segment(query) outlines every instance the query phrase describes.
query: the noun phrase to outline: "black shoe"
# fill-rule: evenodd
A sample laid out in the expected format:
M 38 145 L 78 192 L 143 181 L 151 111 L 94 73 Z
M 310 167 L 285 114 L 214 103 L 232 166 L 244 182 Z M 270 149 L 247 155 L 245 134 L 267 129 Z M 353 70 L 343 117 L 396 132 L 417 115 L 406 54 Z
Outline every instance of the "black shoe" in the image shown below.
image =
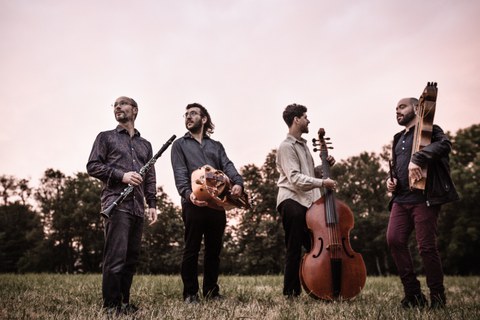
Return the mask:
M 107 317 L 108 318 L 116 317 L 120 316 L 122 312 L 121 311 L 121 307 L 119 306 L 113 306 L 111 307 L 103 307 L 103 312 Z
M 446 298 L 444 294 L 439 294 L 435 295 L 430 295 L 431 301 L 430 309 L 441 309 L 445 308 L 446 304 Z
M 300 298 L 298 297 L 301 295 L 297 294 L 287 294 L 289 295 L 285 295 L 286 300 L 290 301 L 294 301 Z
M 199 302 L 199 300 L 198 295 L 189 295 L 184 298 L 184 302 L 187 304 L 198 304 Z
M 122 304 L 121 311 L 122 314 L 126 315 L 130 315 L 136 313 L 139 309 L 140 308 L 132 304 L 127 303 L 129 304 Z
M 401 305 L 404 309 L 418 307 L 422 308 L 428 305 L 428 302 L 424 294 L 418 294 L 410 296 L 405 296 L 401 301 Z
M 224 296 L 219 294 L 214 294 L 216 295 L 206 296 L 205 298 L 206 300 L 211 301 L 221 301 L 225 300 L 225 297 Z

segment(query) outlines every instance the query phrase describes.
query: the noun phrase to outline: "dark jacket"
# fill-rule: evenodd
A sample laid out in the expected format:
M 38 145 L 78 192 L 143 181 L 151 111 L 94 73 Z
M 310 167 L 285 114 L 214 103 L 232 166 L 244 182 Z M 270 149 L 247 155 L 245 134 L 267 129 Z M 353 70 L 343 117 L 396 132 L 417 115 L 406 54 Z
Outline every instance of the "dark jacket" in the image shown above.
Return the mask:
M 424 193 L 426 200 L 427 206 L 439 205 L 458 200 L 459 198 L 450 174 L 449 157 L 449 153 L 451 152 L 452 144 L 439 126 L 433 124 L 432 142 L 421 150 L 412 155 L 411 161 L 421 167 L 428 165 L 426 186 Z M 392 150 L 394 150 L 396 145 L 404 131 L 401 131 L 394 136 Z M 394 151 L 392 153 L 394 165 L 396 162 L 396 156 Z M 395 197 L 395 192 L 389 205 L 390 209 Z

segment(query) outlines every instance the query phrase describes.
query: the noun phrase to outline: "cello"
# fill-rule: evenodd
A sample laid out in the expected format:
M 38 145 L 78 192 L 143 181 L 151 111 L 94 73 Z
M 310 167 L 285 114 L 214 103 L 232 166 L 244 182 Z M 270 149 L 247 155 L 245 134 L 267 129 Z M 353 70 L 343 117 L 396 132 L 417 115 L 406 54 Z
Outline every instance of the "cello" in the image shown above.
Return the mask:
M 303 288 L 311 296 L 318 299 L 330 301 L 337 300 L 350 300 L 360 293 L 366 283 L 366 268 L 362 256 L 352 250 L 349 240 L 349 233 L 354 223 L 353 213 L 347 205 L 335 198 L 334 190 L 325 189 L 322 197 L 313 203 L 306 213 L 306 222 L 311 234 L 312 244 L 311 250 L 302 257 L 300 272 L 300 277 Z M 330 166 L 327 160 L 328 154 L 328 138 L 324 138 L 325 130 L 321 127 L 318 132 L 318 140 L 313 139 L 314 146 L 320 146 L 319 150 L 315 148 L 314 151 L 319 151 L 322 162 L 323 178 L 330 178 Z

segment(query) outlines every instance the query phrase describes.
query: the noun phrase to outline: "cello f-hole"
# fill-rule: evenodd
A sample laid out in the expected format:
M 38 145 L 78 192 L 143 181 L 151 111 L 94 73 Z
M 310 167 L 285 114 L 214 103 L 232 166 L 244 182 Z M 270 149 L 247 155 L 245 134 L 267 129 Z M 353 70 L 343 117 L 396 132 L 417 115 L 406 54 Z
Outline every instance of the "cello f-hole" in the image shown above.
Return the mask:
M 322 252 L 323 250 L 323 240 L 320 236 L 318 239 L 320 242 L 320 248 L 318 254 L 311 256 L 314 258 L 318 258 Z
M 346 244 L 345 246 L 346 238 L 344 237 L 342 237 L 342 243 L 343 249 L 346 255 L 350 258 L 354 258 L 354 255 L 353 255 L 347 251 Z

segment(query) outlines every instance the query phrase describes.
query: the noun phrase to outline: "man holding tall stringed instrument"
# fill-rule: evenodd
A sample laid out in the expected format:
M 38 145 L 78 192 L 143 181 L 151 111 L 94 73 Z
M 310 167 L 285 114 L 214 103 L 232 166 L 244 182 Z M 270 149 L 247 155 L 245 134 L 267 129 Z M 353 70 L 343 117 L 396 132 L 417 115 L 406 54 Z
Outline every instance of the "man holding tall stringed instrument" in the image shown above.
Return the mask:
M 396 116 L 398 124 L 406 128 L 394 136 L 392 151 L 393 162 L 391 165 L 390 176 L 387 180 L 387 190 L 393 194 L 389 206 L 391 212 L 387 232 L 387 241 L 403 285 L 405 297 L 400 301 L 403 308 L 424 307 L 428 305 L 428 300 L 422 292 L 420 283 L 416 276 L 408 244 L 411 233 L 415 230 L 418 249 L 423 262 L 427 285 L 430 291 L 430 308 L 443 308 L 446 304 L 446 299 L 443 281 L 444 275 L 437 245 L 437 221 L 441 205 L 459 199 L 450 175 L 449 157 L 452 147 L 451 143 L 440 127 L 433 124 L 433 119 L 438 88 L 436 83 L 428 83 L 420 99 L 412 98 L 404 98 L 399 101 L 396 108 Z
M 310 122 L 307 116 L 307 107 L 297 104 L 292 104 L 287 106 L 283 112 L 283 118 L 288 127 L 288 133 L 286 138 L 280 145 L 277 152 L 276 161 L 277 169 L 280 175 L 277 184 L 279 188 L 277 198 L 277 209 L 281 216 L 285 235 L 286 254 L 285 261 L 283 295 L 288 298 L 293 298 L 301 295 L 301 286 L 299 274 L 303 247 L 309 252 L 311 248 L 311 238 L 306 222 L 306 214 L 309 207 L 322 196 L 320 188 L 334 189 L 337 182 L 329 178 L 323 180 L 319 171 L 314 165 L 314 160 L 302 135 L 309 132 L 308 126 Z M 331 155 L 327 159 L 331 166 L 335 163 L 335 159 Z

